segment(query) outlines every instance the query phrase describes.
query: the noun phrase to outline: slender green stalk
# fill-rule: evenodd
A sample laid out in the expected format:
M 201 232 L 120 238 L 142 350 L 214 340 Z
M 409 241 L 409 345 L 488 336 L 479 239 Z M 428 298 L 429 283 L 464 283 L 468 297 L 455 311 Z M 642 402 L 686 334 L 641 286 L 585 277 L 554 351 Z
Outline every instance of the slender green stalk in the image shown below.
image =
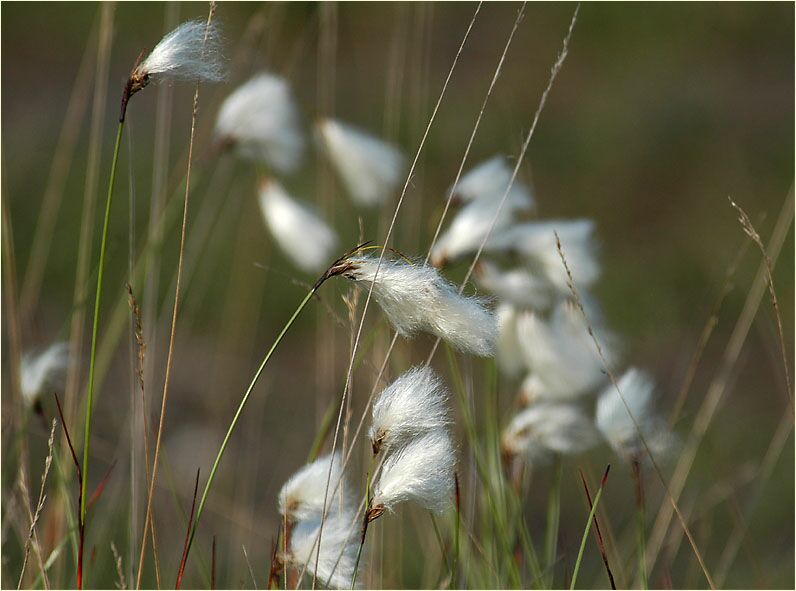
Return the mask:
M 216 473 L 229 441 L 246 404 L 266 365 L 283 338 L 312 297 L 320 286 L 321 281 L 309 291 L 280 332 L 266 354 L 254 375 L 241 401 L 224 438 L 207 480 L 198 508 L 186 551 L 186 559 L 191 547 L 211 487 L 214 481 Z
M 574 590 L 576 583 L 583 555 L 591 526 L 595 518 L 597 507 L 603 491 L 605 481 L 604 480 L 597 492 L 590 512 L 588 518 L 582 537 L 580 546 L 575 565 L 570 585 L 570 590 Z
M 563 463 L 560 455 L 556 454 L 554 461 L 553 475 L 548 502 L 547 515 L 547 522 L 545 540 L 545 557 L 546 563 L 545 567 L 549 573 L 548 586 L 552 587 L 554 580 L 554 567 L 556 559 L 560 518 L 560 493 Z
M 88 469 L 90 446 L 91 423 L 93 406 L 95 362 L 100 308 L 104 273 L 106 247 L 116 170 L 124 125 L 124 120 L 120 120 L 118 126 L 111 168 L 101 240 L 98 268 L 89 365 L 88 391 L 86 406 L 86 415 L 84 431 L 84 442 L 82 468 L 81 491 L 80 521 L 84 525 L 86 509 Z
M 351 589 L 355 589 L 358 571 L 362 553 L 364 547 L 368 525 L 368 509 L 370 505 L 370 501 L 371 497 L 370 492 L 371 481 L 374 468 L 375 459 L 378 457 L 375 453 L 371 458 L 369 467 L 366 478 L 365 513 L 363 524 L 363 529 L 359 547 L 358 550 L 352 577 Z

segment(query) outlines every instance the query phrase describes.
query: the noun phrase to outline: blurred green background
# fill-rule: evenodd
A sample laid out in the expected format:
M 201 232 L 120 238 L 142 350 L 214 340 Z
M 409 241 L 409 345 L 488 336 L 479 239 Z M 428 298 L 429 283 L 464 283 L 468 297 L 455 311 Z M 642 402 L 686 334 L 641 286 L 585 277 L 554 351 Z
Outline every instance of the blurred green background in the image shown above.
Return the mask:
M 521 170 L 536 190 L 540 217 L 589 217 L 596 221 L 604 274 L 596 290 L 611 326 L 624 338 L 627 361 L 649 369 L 658 381 L 662 409 L 670 409 L 727 272 L 745 238 L 727 196 L 746 210 L 767 242 L 794 179 L 794 8 L 792 3 L 710 3 L 583 3 L 568 58 L 552 90 Z M 219 3 L 230 72 L 228 83 L 201 88 L 186 256 L 186 276 L 165 434 L 166 453 L 182 511 L 187 510 L 196 465 L 205 472 L 252 370 L 304 292 L 292 279 L 310 282 L 275 248 L 262 223 L 255 198 L 257 170 L 209 148 L 213 121 L 219 102 L 250 75 L 263 69 L 288 76 L 308 131 L 319 114 L 331 114 L 395 141 L 412 157 L 476 4 L 467 3 L 251 3 Z M 289 335 L 258 388 L 225 460 L 199 545 L 206 562 L 212 533 L 219 535 L 219 575 L 232 586 L 244 582 L 241 542 L 263 577 L 277 524 L 275 496 L 282 483 L 305 459 L 327 405 L 340 396 L 347 362 L 349 327 L 329 321 L 325 306 L 318 306 Z M 2 3 L 2 187 L 11 226 L 17 285 L 24 283 L 49 172 L 85 51 L 93 71 L 100 5 L 82 3 Z M 786 406 L 784 375 L 772 307 L 765 297 L 729 382 L 729 391 L 701 448 L 684 499 L 696 503 L 730 482 L 730 495 L 696 518 L 694 527 L 709 565 L 718 560 L 738 507 L 756 490 L 737 474 L 760 462 Z M 409 255 L 425 254 L 519 4 L 486 2 L 482 8 L 440 108 L 397 222 L 394 246 Z M 159 100 L 168 125 L 160 166 L 166 173 L 164 198 L 180 205 L 193 88 L 149 87 L 131 101 L 114 206 L 103 318 L 125 297 L 131 222 L 136 254 L 145 243 L 153 193 Z M 528 4 L 468 161 L 472 165 L 499 152 L 515 155 L 528 128 L 574 8 L 573 4 Z M 81 90 L 85 98 L 37 304 L 20 323 L 24 350 L 68 337 L 86 174 L 94 84 Z M 794 517 L 793 440 L 789 441 L 752 517 L 744 548 L 725 585 L 733 587 L 793 586 Z M 119 460 L 105 497 L 98 507 L 121 549 L 128 535 L 130 362 L 126 315 L 122 334 L 98 396 L 93 480 Z M 122 85 L 136 56 L 180 20 L 205 17 L 206 4 L 119 3 L 114 8 L 107 100 L 102 108 L 95 250 Z M 300 174 L 283 180 L 292 192 L 317 205 L 338 230 L 345 248 L 358 242 L 358 215 L 363 217 L 366 239 L 381 241 L 394 201 L 381 212 L 358 212 L 310 151 Z M 762 257 L 753 246 L 742 257 L 677 428 L 685 436 L 717 366 Z M 159 402 L 171 310 L 179 231 L 173 225 L 165 232 L 156 300 L 139 302 L 157 316 L 147 359 L 154 378 L 148 393 L 154 414 Z M 791 227 L 774 276 L 783 319 L 789 361 L 793 350 L 794 252 Z M 394 373 L 422 360 L 430 344 L 422 338 L 400 345 L 393 359 Z M 571 514 L 563 513 L 562 528 L 577 537 L 584 517 L 572 465 Z M 676 586 L 703 584 L 685 546 L 674 565 Z M 355 376 L 354 407 L 360 409 L 372 384 L 374 370 L 366 364 Z M 182 526 L 161 527 L 170 569 L 177 559 Z M 344 285 L 328 284 L 320 297 L 345 319 Z M 32 424 L 32 474 L 38 474 L 47 434 Z M 93 581 L 111 580 L 112 556 L 100 547 Z M 156 499 L 165 525 L 173 522 L 174 501 L 165 488 Z M 615 506 L 631 498 L 626 476 L 618 476 Z M 3 378 L 3 427 L 7 434 L 11 410 Z M 370 323 L 386 339 L 386 327 L 379 313 L 369 313 Z M 8 320 L 5 316 L 3 368 L 8 368 Z M 509 404 L 513 391 L 508 383 L 500 396 Z M 464 263 L 447 274 L 461 280 Z M 605 584 L 594 561 L 594 584 Z M 18 558 L 9 542 L 2 556 Z

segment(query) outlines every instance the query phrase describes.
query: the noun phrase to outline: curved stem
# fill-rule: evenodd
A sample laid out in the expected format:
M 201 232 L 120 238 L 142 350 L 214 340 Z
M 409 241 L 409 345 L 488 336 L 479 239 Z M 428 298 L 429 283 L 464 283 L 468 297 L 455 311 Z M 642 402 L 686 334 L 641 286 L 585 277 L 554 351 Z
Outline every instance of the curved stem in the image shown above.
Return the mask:
M 241 401 L 224 438 L 211 470 L 201 497 L 186 552 L 186 559 L 192 543 L 211 487 L 214 481 L 217 470 L 236 425 L 249 398 L 265 367 L 283 338 L 301 312 L 320 286 L 319 282 L 306 295 L 278 335 L 266 354 L 254 375 Z

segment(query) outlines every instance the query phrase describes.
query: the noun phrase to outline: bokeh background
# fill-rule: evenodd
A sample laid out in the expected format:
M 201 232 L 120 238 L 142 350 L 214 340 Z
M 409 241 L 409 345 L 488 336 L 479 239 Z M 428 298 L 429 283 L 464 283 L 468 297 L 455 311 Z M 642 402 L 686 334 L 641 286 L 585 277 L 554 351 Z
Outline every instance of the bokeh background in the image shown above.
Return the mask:
M 581 8 L 568 59 L 550 95 L 521 171 L 536 190 L 540 217 L 589 217 L 596 221 L 604 274 L 596 290 L 609 324 L 624 338 L 626 359 L 654 373 L 663 410 L 671 409 L 729 269 L 746 239 L 727 197 L 742 205 L 767 243 L 792 186 L 794 175 L 794 9 L 792 3 L 585 3 Z M 310 134 L 316 117 L 331 114 L 389 139 L 413 156 L 475 6 L 471 3 L 246 3 L 220 3 L 230 73 L 228 83 L 201 88 L 182 303 L 164 437 L 166 458 L 155 503 L 165 572 L 175 572 L 196 468 L 205 473 L 258 359 L 314 279 L 294 269 L 265 231 L 256 202 L 257 169 L 211 149 L 213 119 L 221 99 L 252 74 L 265 69 L 288 77 Z M 121 3 L 113 5 L 82 3 L 4 3 L 2 7 L 2 186 L 4 225 L 3 430 L 3 586 L 17 580 L 21 554 L 9 510 L 18 461 L 7 443 L 20 432 L 9 387 L 9 326 L 17 326 L 23 351 L 68 338 L 74 315 L 86 305 L 75 300 L 78 247 L 86 193 L 94 205 L 93 270 L 121 87 L 137 54 L 180 21 L 207 15 L 203 3 Z M 140 469 L 131 488 L 130 445 L 141 446 L 140 425 L 132 420 L 129 315 L 124 287 L 130 261 L 146 248 L 151 211 L 181 205 L 193 87 L 149 87 L 131 101 L 114 206 L 101 332 L 102 374 L 96 405 L 92 483 L 116 463 L 88 538 L 97 551 L 88 575 L 91 584 L 110 585 L 115 575 L 108 538 L 120 548 L 127 572 L 133 559 L 129 539 L 140 537 L 144 480 Z M 351 332 L 342 299 L 349 286 L 330 282 L 321 293 L 322 302 L 298 321 L 260 382 L 225 458 L 188 573 L 196 585 L 208 565 L 211 535 L 217 535 L 219 579 L 232 587 L 251 584 L 241 548 L 244 544 L 259 579 L 267 573 L 271 539 L 277 529 L 276 494 L 284 480 L 304 462 L 328 406 L 341 396 Z M 794 586 L 794 490 L 792 437 L 765 482 L 745 476 L 759 466 L 788 404 L 773 307 L 765 296 L 730 378 L 727 393 L 703 442 L 683 497 L 707 564 L 716 565 L 731 530 L 745 520 L 749 528 L 725 587 Z M 486 2 L 481 9 L 433 126 L 398 220 L 393 245 L 406 254 L 425 254 L 519 4 Z M 575 5 L 534 3 L 527 6 L 468 161 L 472 165 L 497 153 L 518 154 Z M 173 222 L 163 232 L 158 269 L 148 271 L 149 289 L 131 280 L 143 311 L 147 338 L 147 393 L 153 418 L 160 403 L 179 231 Z M 283 181 L 293 193 L 316 205 L 337 229 L 345 246 L 357 244 L 361 216 L 365 239 L 382 240 L 395 200 L 378 213 L 357 210 L 311 149 L 300 173 Z M 762 258 L 753 246 L 741 257 L 676 429 L 685 436 L 719 364 Z M 793 350 L 793 234 L 790 228 L 774 274 L 790 362 Z M 389 335 L 383 317 L 370 311 L 366 328 L 377 335 L 369 359 L 354 375 L 353 407 L 361 410 Z M 651 580 L 655 585 L 704 586 L 685 541 Z M 585 518 L 574 462 L 567 466 L 562 537 L 574 549 Z M 392 358 L 391 376 L 424 358 L 431 343 L 421 338 L 400 344 Z M 40 472 L 48 435 L 38 420 L 29 421 L 26 434 L 34 483 Z M 615 494 L 605 501 L 618 522 L 632 494 L 627 472 L 618 470 Z M 389 571 L 386 585 L 418 585 L 418 574 L 404 566 L 401 572 Z M 112 25 L 108 63 L 97 66 L 98 35 Z M 40 537 L 52 548 L 57 511 L 44 513 Z M 90 323 L 86 321 L 77 383 L 85 382 Z M 421 546 L 409 543 L 431 532 L 403 535 L 405 565 Z M 63 390 L 67 406 L 82 410 L 82 387 Z M 96 180 L 89 171 L 92 132 L 99 138 Z M 593 585 L 603 586 L 598 558 L 587 564 Z M 531 524 L 545 495 L 531 493 L 528 503 Z M 501 398 L 509 408 L 515 384 L 501 382 Z M 608 457 L 604 449 L 589 460 L 595 473 Z M 52 231 L 35 237 L 45 216 L 53 217 Z M 466 263 L 449 270 L 451 279 L 462 279 Z M 67 576 L 72 558 L 64 556 L 57 567 Z M 760 495 L 750 515 L 742 510 L 753 496 Z M 43 412 L 53 417 L 55 405 L 46 397 Z

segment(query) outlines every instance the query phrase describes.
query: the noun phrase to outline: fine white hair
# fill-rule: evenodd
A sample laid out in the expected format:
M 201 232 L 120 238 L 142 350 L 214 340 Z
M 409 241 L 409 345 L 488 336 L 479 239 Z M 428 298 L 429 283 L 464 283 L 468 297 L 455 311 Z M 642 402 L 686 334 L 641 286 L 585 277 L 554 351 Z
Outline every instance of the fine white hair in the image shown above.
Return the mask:
M 383 507 L 393 512 L 395 506 L 403 502 L 412 502 L 437 513 L 441 513 L 449 507 L 453 496 L 456 459 L 455 450 L 449 435 L 445 429 L 436 429 L 413 440 L 403 447 L 387 456 L 375 487 L 371 507 Z
M 291 198 L 277 181 L 270 179 L 262 183 L 259 194 L 259 203 L 264 221 L 281 249 L 298 267 L 307 272 L 318 272 L 327 266 L 338 243 L 338 239 L 334 231 L 314 212 L 308 207 Z
M 365 290 L 374 279 L 373 295 L 397 332 L 403 336 L 410 336 L 419 331 L 429 332 L 445 340 L 457 349 L 483 357 L 493 356 L 497 332 L 497 324 L 493 313 L 485 307 L 485 299 L 463 296 L 432 267 L 418 263 L 414 264 L 398 259 L 383 259 L 377 275 L 378 259 L 365 256 L 354 256 L 349 259 L 350 269 L 342 274 L 358 283 Z
M 533 204 L 528 188 L 516 182 L 511 188 L 505 201 L 501 206 L 502 194 L 495 199 L 477 199 L 468 203 L 455 215 L 446 231 L 441 234 L 432 251 L 430 260 L 434 266 L 442 266 L 449 261 L 455 260 L 467 254 L 476 252 L 488 234 L 491 236 L 508 227 L 513 223 L 515 214 L 520 211 L 531 209 Z
M 596 245 L 593 237 L 594 229 L 594 221 L 586 219 L 576 220 L 551 220 L 539 222 L 529 222 L 515 225 L 500 233 L 493 234 L 485 246 L 486 252 L 514 252 L 525 258 L 530 267 L 549 281 L 562 295 L 570 294 L 569 279 L 557 248 L 555 234 L 558 233 L 561 243 L 561 247 L 577 287 L 588 287 L 595 283 L 600 274 L 600 268 L 596 258 Z
M 502 437 L 503 449 L 513 455 L 522 455 L 531 460 L 545 460 L 550 453 L 577 454 L 588 450 L 598 443 L 599 435 L 591 420 L 579 406 L 569 404 L 536 403 L 518 413 L 504 430 Z
M 635 368 L 629 368 L 617 381 L 617 385 L 608 385 L 598 398 L 596 410 L 596 424 L 603 436 L 618 454 L 625 457 L 640 455 L 646 451 L 641 440 L 642 436 L 654 455 L 665 453 L 675 441 L 669 432 L 664 421 L 655 411 L 653 405 L 654 383 L 648 374 Z M 617 392 L 617 386 L 622 396 Z
M 283 78 L 267 73 L 259 73 L 238 88 L 226 98 L 219 110 L 216 122 L 215 134 L 219 141 L 231 143 L 241 157 L 266 163 L 278 171 L 286 173 L 295 171 L 301 160 L 305 146 L 305 141 L 299 125 L 299 115 L 287 83 Z
M 530 311 L 521 313 L 517 321 L 517 337 L 529 370 L 538 376 L 544 384 L 543 397 L 548 399 L 569 400 L 590 394 L 606 380 L 602 359 L 598 354 L 586 323 L 579 309 L 570 300 L 563 300 L 555 307 L 549 321 Z M 607 363 L 610 368 L 616 360 L 616 337 L 599 327 L 592 327 L 597 335 Z
M 345 512 L 340 514 L 330 513 L 324 520 L 319 553 L 317 549 L 317 541 L 320 531 L 320 519 L 313 519 L 299 522 L 292 530 L 290 538 L 289 560 L 301 567 L 305 566 L 309 572 L 314 574 L 322 584 L 334 588 L 350 588 L 356 563 L 358 528 L 351 525 L 356 522 L 353 513 Z
M 28 404 L 33 404 L 41 394 L 44 388 L 55 380 L 59 378 L 70 362 L 68 342 L 56 342 L 37 354 L 28 352 L 22 356 L 20 368 L 20 387 L 23 400 Z
M 380 393 L 372 406 L 372 422 L 369 432 L 374 451 L 389 450 L 422 434 L 437 429 L 446 427 L 451 421 L 449 413 L 449 394 L 444 383 L 429 366 L 417 366 L 403 373 Z
M 540 311 L 548 309 L 551 305 L 554 293 L 548 281 L 534 273 L 529 269 L 520 267 L 504 271 L 492 262 L 485 260 L 481 260 L 474 270 L 477 282 L 480 286 L 503 300 L 520 307 L 529 308 Z
M 351 197 L 358 205 L 368 207 L 380 205 L 393 193 L 402 176 L 405 166 L 405 157 L 396 147 L 352 126 L 336 120 L 326 119 L 318 122 L 318 136 L 325 153 L 341 179 Z
M 480 163 L 461 176 L 453 194 L 462 201 L 473 201 L 479 199 L 500 199 L 511 181 L 512 171 L 501 154 Z
M 222 44 L 219 25 L 214 21 L 209 24 L 203 20 L 186 21 L 163 37 L 147 57 L 136 69 L 137 75 L 158 81 L 167 80 L 218 82 L 225 78 L 225 73 L 222 55 Z
M 326 483 L 331 467 L 331 484 L 337 483 L 343 477 L 341 455 L 338 451 L 333 455 L 326 455 L 305 466 L 295 473 L 283 486 L 278 495 L 279 510 L 281 514 L 298 521 L 313 519 L 320 519 L 322 514 L 326 495 Z M 340 484 L 340 493 L 343 499 L 343 507 L 347 509 L 350 505 L 349 491 L 345 490 L 345 481 Z M 332 507 L 337 504 L 330 497 L 327 502 L 327 508 Z

